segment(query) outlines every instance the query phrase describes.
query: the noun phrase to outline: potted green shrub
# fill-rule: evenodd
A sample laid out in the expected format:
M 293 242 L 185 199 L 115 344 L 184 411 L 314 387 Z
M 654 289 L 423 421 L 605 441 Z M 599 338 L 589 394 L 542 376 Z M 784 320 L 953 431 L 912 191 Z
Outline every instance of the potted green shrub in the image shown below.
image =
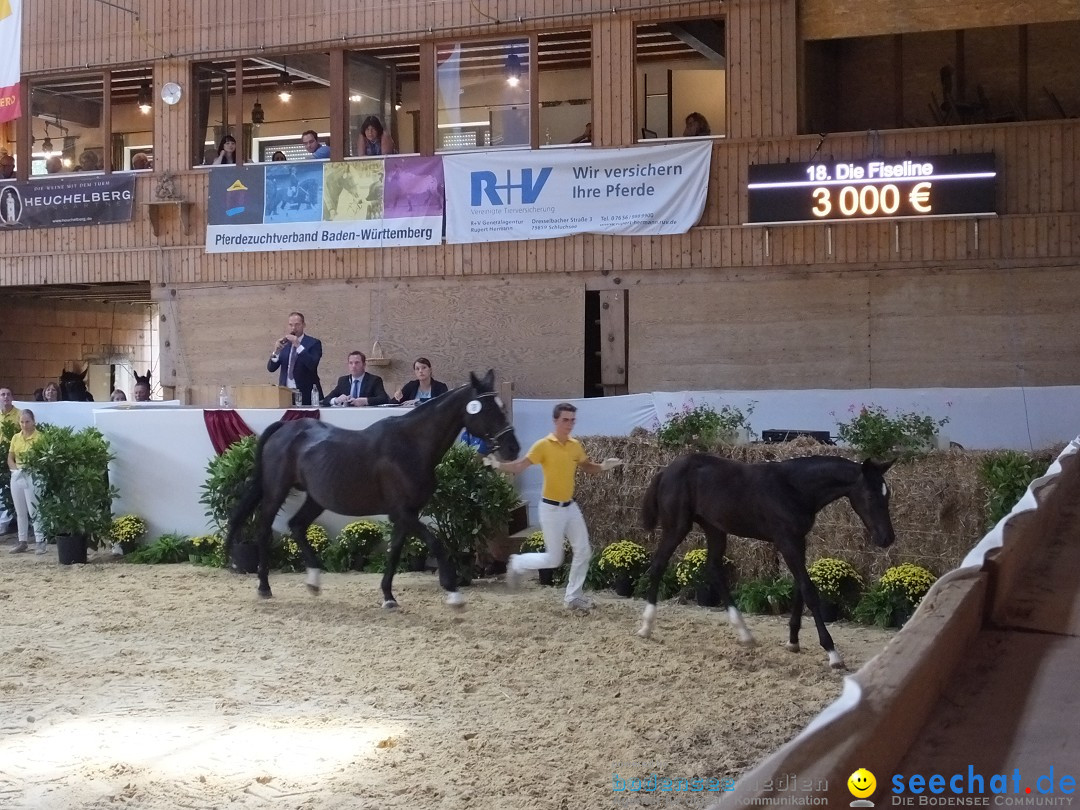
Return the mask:
M 598 567 L 603 573 L 611 578 L 615 590 L 618 595 L 624 597 L 632 596 L 635 583 L 649 565 L 649 557 L 644 547 L 637 543 L 629 540 L 621 540 L 613 543 L 604 548 L 600 556 Z
M 200 502 L 206 509 L 206 514 L 217 533 L 224 537 L 228 530 L 229 519 L 240 499 L 254 470 L 258 436 L 247 436 L 231 445 L 225 452 L 211 459 L 207 467 L 207 477 L 201 488 Z M 256 543 L 257 509 L 240 529 L 239 542 L 233 545 L 231 562 L 240 573 L 254 573 L 257 569 L 258 552 Z
M 681 411 L 670 415 L 657 431 L 657 439 L 660 445 L 672 449 L 689 449 L 703 451 L 713 450 L 719 443 L 734 444 L 743 441 L 750 441 L 753 436 L 749 419 L 753 412 L 753 403 L 744 411 L 736 407 L 723 405 L 719 411 L 707 404 L 697 406 L 687 403 Z
M 908 563 L 887 569 L 877 583 L 865 593 L 855 610 L 855 618 L 859 621 L 884 627 L 902 627 L 910 617 L 935 581 L 934 574 L 921 566 Z
M 852 419 L 838 423 L 837 435 L 843 441 L 866 457 L 882 459 L 898 454 L 905 459 L 926 453 L 937 446 L 939 429 L 949 421 L 947 417 L 937 420 L 928 415 L 902 411 L 891 414 L 882 406 L 871 404 L 861 406 L 856 413 L 854 405 L 849 409 L 853 415 Z
M 42 436 L 25 455 L 22 465 L 35 479 L 40 490 L 37 507 L 41 525 L 46 537 L 56 538 L 60 564 L 85 563 L 88 546 L 96 549 L 108 539 L 112 521 L 112 502 L 117 493 L 108 480 L 108 464 L 114 458 L 106 439 L 96 428 L 88 427 L 77 431 L 69 427 L 43 425 L 38 428 Z
M 820 607 L 822 619 L 827 622 L 835 621 L 857 604 L 864 582 L 854 567 L 844 560 L 828 557 L 819 559 L 807 568 L 808 574 L 820 597 Z
M 451 557 L 458 575 L 459 584 L 470 585 L 474 572 L 477 548 L 494 534 L 506 531 L 512 511 L 518 503 L 517 493 L 507 477 L 485 466 L 477 452 L 464 443 L 454 442 L 436 468 L 436 490 L 421 514 L 431 519 L 435 530 Z

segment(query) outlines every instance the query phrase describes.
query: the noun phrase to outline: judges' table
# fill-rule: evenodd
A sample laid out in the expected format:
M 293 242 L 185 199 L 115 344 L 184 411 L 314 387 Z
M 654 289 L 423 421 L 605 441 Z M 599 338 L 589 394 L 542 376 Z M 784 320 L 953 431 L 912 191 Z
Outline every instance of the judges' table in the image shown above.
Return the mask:
M 120 494 L 113 507 L 115 515 L 133 513 L 147 520 L 149 540 L 167 532 L 178 532 L 192 536 L 208 533 L 212 528 L 199 501 L 208 463 L 215 455 L 204 420 L 203 408 L 126 408 L 94 409 L 94 422 L 110 442 L 116 458 L 110 467 L 110 477 Z M 362 429 L 380 420 L 408 413 L 405 408 L 320 408 L 320 417 L 323 422 L 350 429 Z M 237 413 L 254 433 L 260 434 L 271 424 L 281 418 L 283 411 L 276 409 L 238 409 Z M 286 521 L 302 503 L 303 494 L 293 493 L 273 525 L 280 531 L 287 530 Z M 336 531 L 354 518 L 325 513 L 317 521 Z

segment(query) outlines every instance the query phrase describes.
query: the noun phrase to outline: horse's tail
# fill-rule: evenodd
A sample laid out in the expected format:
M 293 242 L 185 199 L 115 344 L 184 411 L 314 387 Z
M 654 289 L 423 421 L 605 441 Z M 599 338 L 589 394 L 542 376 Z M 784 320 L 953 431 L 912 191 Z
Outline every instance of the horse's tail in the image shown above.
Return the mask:
M 641 522 L 644 529 L 651 532 L 655 529 L 658 518 L 658 496 L 660 484 L 663 476 L 663 469 L 654 475 L 645 493 L 642 504 L 641 511 Z
M 241 496 L 230 517 L 228 530 L 224 544 L 224 554 L 226 562 L 226 566 L 230 565 L 232 545 L 239 537 L 243 526 L 259 505 L 263 496 L 262 458 L 264 447 L 269 438 L 281 428 L 285 423 L 280 421 L 270 425 L 259 438 L 256 448 L 253 474 Z

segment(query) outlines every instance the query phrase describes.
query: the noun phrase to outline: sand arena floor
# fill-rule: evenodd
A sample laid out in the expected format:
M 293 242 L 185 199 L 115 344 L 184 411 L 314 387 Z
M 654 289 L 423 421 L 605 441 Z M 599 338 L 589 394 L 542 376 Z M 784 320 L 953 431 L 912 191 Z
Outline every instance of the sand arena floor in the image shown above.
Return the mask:
M 634 636 L 643 603 L 603 594 L 589 616 L 564 611 L 559 593 L 533 583 L 514 594 L 495 581 L 466 588 L 467 610 L 452 614 L 433 574 L 403 574 L 396 579 L 397 614 L 379 608 L 378 575 L 325 575 L 322 597 L 308 595 L 301 575 L 272 575 L 275 599 L 258 601 L 254 579 L 189 565 L 143 566 L 121 563 L 102 554 L 87 566 L 59 567 L 53 546 L 46 557 L 0 552 L 0 807 L 38 810 L 88 808 L 350 808 L 588 810 L 634 806 L 703 807 L 715 797 L 682 794 L 653 805 L 617 799 L 612 774 L 643 775 L 632 763 L 651 765 L 662 777 L 736 777 L 795 734 L 841 690 L 841 675 L 828 670 L 812 629 L 803 628 L 803 654 L 785 652 L 786 617 L 747 617 L 760 646 L 740 648 L 723 612 L 678 605 L 661 606 L 656 636 L 647 642 Z M 851 670 L 882 650 L 891 633 L 841 622 L 831 630 Z

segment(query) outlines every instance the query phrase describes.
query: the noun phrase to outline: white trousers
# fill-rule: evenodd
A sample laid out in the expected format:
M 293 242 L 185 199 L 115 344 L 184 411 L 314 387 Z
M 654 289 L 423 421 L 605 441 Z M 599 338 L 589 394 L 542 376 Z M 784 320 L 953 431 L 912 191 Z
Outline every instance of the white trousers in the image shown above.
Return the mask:
M 515 555 L 511 560 L 515 571 L 536 570 L 559 567 L 564 561 L 564 539 L 568 539 L 572 550 L 572 556 L 567 587 L 564 598 L 567 603 L 582 596 L 584 584 L 591 556 L 588 531 L 578 504 L 574 502 L 568 506 L 562 507 L 541 503 L 538 509 L 540 523 L 544 538 L 545 551 Z
M 32 522 L 34 533 L 37 542 L 45 542 L 45 537 L 41 529 L 37 513 L 37 492 L 33 481 L 29 474 L 22 470 L 14 470 L 11 474 L 10 489 L 17 517 L 18 541 L 22 543 L 28 543 L 29 529 Z

